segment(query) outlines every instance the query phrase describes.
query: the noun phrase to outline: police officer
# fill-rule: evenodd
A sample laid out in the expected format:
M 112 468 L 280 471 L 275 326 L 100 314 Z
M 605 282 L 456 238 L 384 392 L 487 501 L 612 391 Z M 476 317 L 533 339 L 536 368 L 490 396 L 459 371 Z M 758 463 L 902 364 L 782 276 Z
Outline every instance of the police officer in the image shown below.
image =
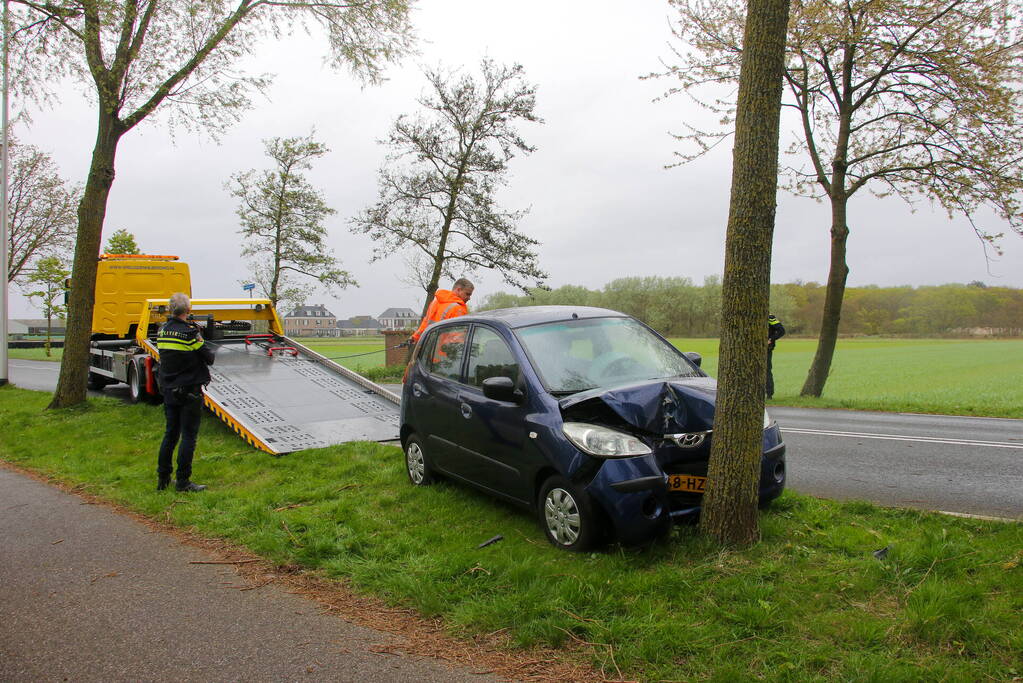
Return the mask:
M 174 293 L 169 300 L 170 317 L 158 332 L 157 345 L 160 355 L 159 384 L 163 393 L 166 427 L 158 458 L 158 490 L 164 490 L 170 483 L 173 453 L 180 438 L 177 461 L 176 490 L 180 492 L 196 492 L 205 490 L 206 486 L 191 482 L 192 463 L 200 421 L 202 402 L 202 387 L 210 381 L 208 366 L 214 362 L 214 351 L 205 343 L 198 325 L 188 320 L 191 304 L 189 297 L 183 293 Z
M 768 319 L 768 345 L 767 364 L 766 387 L 766 397 L 769 399 L 773 398 L 774 388 L 774 383 L 772 369 L 772 357 L 776 341 L 785 335 L 785 330 L 779 319 L 774 314 L 769 314 Z

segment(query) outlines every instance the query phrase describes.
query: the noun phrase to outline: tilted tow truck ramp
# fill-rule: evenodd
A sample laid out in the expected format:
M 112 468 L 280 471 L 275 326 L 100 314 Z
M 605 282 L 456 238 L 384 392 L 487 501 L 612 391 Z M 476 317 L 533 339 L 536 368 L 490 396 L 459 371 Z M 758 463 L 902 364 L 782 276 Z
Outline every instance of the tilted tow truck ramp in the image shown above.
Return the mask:
M 206 406 L 255 447 L 276 454 L 361 440 L 374 441 L 390 441 L 399 439 L 399 397 L 368 380 L 286 337 L 274 335 L 270 339 L 250 340 L 233 338 L 206 342 L 216 349 L 215 363 L 211 368 L 212 380 L 205 390 Z
M 211 371 L 211 381 L 204 390 L 204 404 L 253 446 L 270 453 L 277 454 L 362 440 L 375 441 L 399 440 L 399 397 L 352 371 L 286 337 L 271 301 L 267 299 L 191 299 L 194 320 L 206 319 L 205 342 L 215 349 L 216 356 Z M 166 299 L 146 299 L 136 331 L 137 344 L 155 360 L 159 361 L 159 351 L 155 342 L 157 323 L 166 317 Z M 237 330 L 251 330 L 253 323 L 265 326 L 269 334 L 231 334 Z

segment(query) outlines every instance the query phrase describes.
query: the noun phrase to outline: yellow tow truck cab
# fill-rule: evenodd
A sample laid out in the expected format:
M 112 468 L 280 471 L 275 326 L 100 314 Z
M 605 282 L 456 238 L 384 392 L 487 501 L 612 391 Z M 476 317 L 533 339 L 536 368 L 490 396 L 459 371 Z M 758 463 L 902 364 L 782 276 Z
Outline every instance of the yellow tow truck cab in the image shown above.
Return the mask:
M 147 299 L 168 298 L 176 292 L 182 292 L 192 297 L 189 266 L 172 255 L 128 255 L 102 254 L 99 259 L 96 281 L 95 300 L 92 324 L 93 339 L 127 339 L 135 336 L 135 329 L 141 317 Z

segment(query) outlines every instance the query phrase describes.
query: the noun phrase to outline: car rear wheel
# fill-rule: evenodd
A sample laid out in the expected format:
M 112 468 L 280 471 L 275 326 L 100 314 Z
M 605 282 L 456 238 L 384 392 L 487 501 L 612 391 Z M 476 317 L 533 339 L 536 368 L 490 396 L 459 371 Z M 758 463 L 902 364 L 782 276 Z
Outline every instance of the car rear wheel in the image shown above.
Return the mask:
M 431 468 L 425 451 L 418 436 L 413 435 L 408 438 L 405 447 L 405 457 L 407 474 L 411 483 L 416 486 L 424 486 L 433 483 L 435 477 Z
M 592 547 L 599 536 L 597 526 L 598 517 L 588 495 L 561 476 L 553 476 L 547 480 L 541 490 L 539 512 L 540 522 L 549 541 L 557 547 L 571 551 L 583 551 Z

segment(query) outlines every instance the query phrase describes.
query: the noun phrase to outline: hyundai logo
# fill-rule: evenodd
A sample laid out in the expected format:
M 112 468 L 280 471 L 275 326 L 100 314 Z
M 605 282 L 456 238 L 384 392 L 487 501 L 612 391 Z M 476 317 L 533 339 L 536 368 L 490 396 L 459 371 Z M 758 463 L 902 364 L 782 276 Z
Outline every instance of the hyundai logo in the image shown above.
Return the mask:
M 703 444 L 710 431 L 701 432 L 683 433 L 665 435 L 665 438 L 674 442 L 679 447 L 685 449 L 693 449 L 698 447 Z

